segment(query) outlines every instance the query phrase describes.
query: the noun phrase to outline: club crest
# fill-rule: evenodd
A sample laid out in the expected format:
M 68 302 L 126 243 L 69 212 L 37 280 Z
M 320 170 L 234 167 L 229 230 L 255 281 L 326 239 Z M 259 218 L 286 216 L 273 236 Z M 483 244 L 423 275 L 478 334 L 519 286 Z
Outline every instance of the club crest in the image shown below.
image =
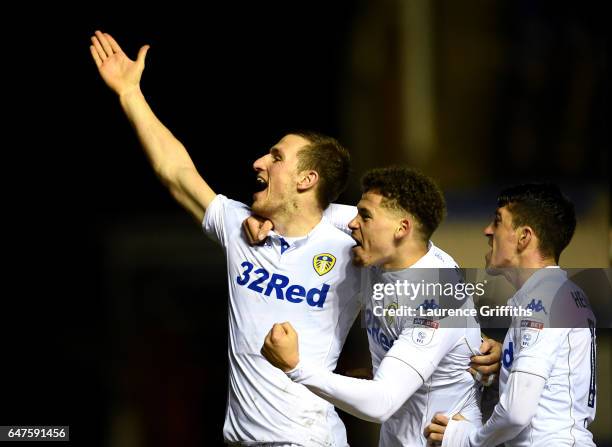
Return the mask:
M 391 312 L 387 312 L 385 318 L 388 324 L 392 324 L 395 319 L 395 316 L 390 314 L 392 313 Z M 393 302 L 386 306 L 386 309 L 394 309 L 396 312 L 398 308 L 398 307 L 397 303 Z
M 331 271 L 334 266 L 336 262 L 336 258 L 332 254 L 326 253 L 322 253 L 314 256 L 313 261 L 313 267 L 319 276 L 322 276 Z

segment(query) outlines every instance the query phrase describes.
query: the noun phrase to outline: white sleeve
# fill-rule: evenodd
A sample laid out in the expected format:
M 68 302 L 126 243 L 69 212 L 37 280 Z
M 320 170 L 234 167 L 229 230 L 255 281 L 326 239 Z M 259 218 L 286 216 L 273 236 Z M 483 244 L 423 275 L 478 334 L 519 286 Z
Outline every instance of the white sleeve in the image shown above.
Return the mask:
M 241 233 L 242 223 L 250 214 L 250 209 L 243 203 L 232 200 L 221 194 L 217 194 L 207 208 L 202 223 L 202 227 L 205 233 L 213 240 L 221 244 L 223 248 L 226 248 L 229 241 L 234 237 L 236 232 L 240 232 L 239 237 L 245 237 Z
M 375 422 L 382 423 L 397 411 L 400 407 L 432 374 L 441 360 L 459 340 L 457 332 L 463 333 L 464 329 L 441 328 L 435 329 L 426 324 L 431 321 L 422 319 L 423 323 L 404 329 L 383 359 L 372 380 L 357 379 L 332 373 L 327 370 L 312 368 L 307 365 L 301 365 L 287 374 L 293 380 L 306 386 L 313 392 L 345 411 L 359 418 Z
M 545 386 L 546 380 L 537 375 L 523 372 L 511 372 L 507 386 L 487 423 L 482 427 L 467 433 L 465 429 L 466 425 L 464 421 L 450 421 L 444 434 L 444 447 L 475 447 L 494 446 L 515 438 L 530 422 L 536 413 L 541 395 Z
M 555 354 L 571 329 L 567 328 L 550 328 L 534 329 L 525 326 L 535 324 L 530 320 L 522 320 L 521 337 L 521 342 L 522 346 L 520 352 L 514 360 L 512 367 L 512 372 L 521 372 L 528 373 L 539 376 L 545 380 L 549 378 L 556 358 Z
M 417 371 L 401 360 L 386 356 L 382 361 L 373 380 L 360 379 L 339 375 L 322 368 L 313 368 L 300 364 L 293 370 L 287 373 L 292 380 L 309 388 L 312 392 L 325 399 L 339 408 L 359 418 L 373 422 L 382 423 L 394 414 L 401 406 L 423 383 Z
M 424 382 L 432 375 L 440 362 L 453 348 L 458 343 L 465 339 L 465 328 L 438 328 L 438 322 L 424 318 L 414 318 L 412 326 L 404 329 L 385 357 L 394 357 L 409 365 L 417 371 Z
M 563 294 L 558 282 L 549 280 L 542 282 L 526 296 L 521 297 L 521 301 L 529 303 L 526 308 L 532 310 L 532 315 L 520 318 L 518 327 L 513 330 L 520 331 L 520 340 L 516 340 L 520 345 L 520 352 L 515 356 L 512 366 L 512 371 L 529 373 L 540 376 L 546 380 L 550 375 L 556 359 L 556 354 L 575 323 L 567 321 L 567 325 L 560 325 L 558 320 L 566 315 L 576 315 L 575 306 L 572 299 L 571 307 L 567 307 L 568 303 Z
M 332 203 L 324 211 L 323 215 L 333 226 L 350 235 L 351 231 L 348 227 L 349 222 L 357 216 L 357 208 L 353 206 Z

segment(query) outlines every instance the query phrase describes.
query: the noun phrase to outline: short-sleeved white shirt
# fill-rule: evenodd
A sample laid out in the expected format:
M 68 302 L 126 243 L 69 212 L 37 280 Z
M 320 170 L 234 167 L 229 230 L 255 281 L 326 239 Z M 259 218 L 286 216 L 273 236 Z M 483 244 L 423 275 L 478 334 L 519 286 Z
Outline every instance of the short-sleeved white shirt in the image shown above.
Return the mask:
M 541 445 L 558 446 L 593 446 L 592 435 L 586 427 L 595 417 L 596 361 L 595 318 L 587 298 L 583 291 L 567 278 L 567 273 L 557 267 L 536 270 L 532 275 L 509 301 L 508 305 L 532 310 L 532 316 L 514 317 L 504 341 L 502 353 L 502 367 L 500 373 L 500 393 L 504 392 L 510 372 L 518 371 L 536 375 L 546 379 L 546 384 L 540 399 L 537 411 L 531 422 L 515 439 L 508 441 L 506 445 L 519 446 L 537 446 Z
M 381 425 L 380 446 L 426 446 L 426 440 L 422 432 L 435 414 L 439 412 L 451 415 L 459 412 L 477 426 L 481 426 L 480 397 L 479 387 L 467 370 L 471 356 L 477 354 L 482 340 L 479 326 L 476 318 L 468 317 L 463 321 L 456 317 L 451 320 L 435 321 L 427 318 L 399 316 L 391 318 L 374 315 L 374 306 L 397 306 L 400 301 L 397 297 L 385 295 L 382 300 L 373 298 L 373 287 L 375 283 L 391 284 L 406 280 L 414 282 L 458 281 L 458 265 L 450 255 L 429 242 L 427 254 L 409 268 L 397 271 L 385 271 L 377 267 L 362 268 L 361 292 L 364 302 L 364 315 L 374 373 L 385 356 L 391 356 L 403 361 L 415 369 L 425 382 L 390 419 Z M 335 226 L 349 233 L 348 222 L 357 215 L 357 207 L 333 204 L 325 210 L 325 215 Z M 416 307 L 423 305 L 436 307 L 435 298 L 421 295 L 412 305 Z M 467 299 L 461 303 L 461 308 L 473 308 L 473 300 Z
M 468 371 L 471 356 L 477 354 L 481 341 L 480 327 L 474 317 L 453 317 L 452 321 L 418 316 L 375 316 L 374 306 L 390 307 L 402 302 L 401 298 L 385 294 L 382 299 L 374 299 L 372 291 L 373 284 L 388 283 L 395 284 L 399 281 L 434 283 L 438 279 L 445 281 L 458 274 L 457 265 L 450 256 L 430 242 L 428 253 L 410 268 L 398 271 L 384 271 L 374 266 L 363 270 L 362 291 L 365 301 L 364 306 L 366 323 L 374 372 L 385 356 L 397 358 L 414 368 L 425 382 L 381 428 L 380 446 L 426 446 L 426 440 L 422 432 L 436 413 L 440 412 L 451 415 L 459 413 L 479 426 L 481 425 L 480 396 L 478 386 Z M 431 308 L 439 305 L 435 296 L 418 296 L 412 303 L 413 308 L 425 306 Z M 461 303 L 461 308 L 474 308 L 470 298 Z
M 355 244 L 350 237 L 330 224 L 325 218 L 305 237 L 287 240 L 272 232 L 263 245 L 253 246 L 248 243 L 241 229 L 242 222 L 250 215 L 250 208 L 218 194 L 207 209 L 203 223 L 204 231 L 222 246 L 226 254 L 229 295 L 229 389 L 224 432 L 225 441 L 233 443 L 292 443 L 306 445 L 346 446 L 346 434 L 342 423 L 331 405 L 299 384 L 294 383 L 280 370 L 272 366 L 260 353 L 265 336 L 275 322 L 290 321 L 299 334 L 300 357 L 312 364 L 333 370 L 347 334 L 360 308 L 358 271 L 352 266 L 350 249 Z

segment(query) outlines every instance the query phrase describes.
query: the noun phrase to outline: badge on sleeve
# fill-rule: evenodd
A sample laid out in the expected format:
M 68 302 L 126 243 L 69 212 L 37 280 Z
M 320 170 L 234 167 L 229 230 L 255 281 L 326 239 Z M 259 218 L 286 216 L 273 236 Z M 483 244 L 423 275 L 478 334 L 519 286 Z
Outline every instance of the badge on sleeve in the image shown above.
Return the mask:
M 540 332 L 544 327 L 544 323 L 532 320 L 521 320 L 521 347 L 526 348 L 532 345 L 537 341 Z
M 412 333 L 412 340 L 416 345 L 421 346 L 425 346 L 429 344 L 433 338 L 435 331 L 439 327 L 439 323 L 435 321 L 429 319 L 423 318 L 414 318 L 413 322 L 414 326 Z

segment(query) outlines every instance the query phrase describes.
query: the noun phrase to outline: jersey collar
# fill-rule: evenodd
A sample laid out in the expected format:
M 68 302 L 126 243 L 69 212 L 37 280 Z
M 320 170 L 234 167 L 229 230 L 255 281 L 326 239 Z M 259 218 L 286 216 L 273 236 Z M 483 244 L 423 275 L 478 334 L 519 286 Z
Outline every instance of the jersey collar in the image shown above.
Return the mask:
M 287 237 L 279 234 L 273 230 L 269 233 L 266 245 L 269 245 L 279 247 L 281 254 L 291 250 L 296 249 L 306 244 L 308 240 L 323 230 L 325 222 L 325 218 L 322 218 L 317 225 L 315 225 L 305 236 L 291 237 Z

